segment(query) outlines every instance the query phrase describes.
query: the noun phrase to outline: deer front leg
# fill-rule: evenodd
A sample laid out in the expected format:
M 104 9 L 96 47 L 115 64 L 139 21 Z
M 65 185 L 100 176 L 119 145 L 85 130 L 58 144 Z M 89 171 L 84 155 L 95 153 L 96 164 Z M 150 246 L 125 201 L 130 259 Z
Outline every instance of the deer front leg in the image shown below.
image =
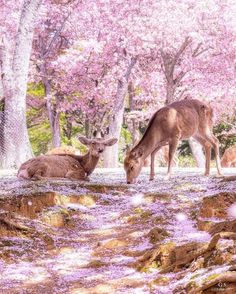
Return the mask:
M 157 152 L 162 146 L 158 147 L 151 153 L 151 157 L 150 172 L 150 179 L 148 180 L 152 181 L 154 179 L 155 175 L 155 169 L 154 171 L 155 167 L 155 156 Z
M 176 137 L 172 139 L 169 143 L 169 154 L 168 165 L 168 169 L 167 174 L 165 178 L 166 180 L 170 179 L 172 173 L 172 169 L 174 161 L 174 156 L 178 146 L 179 140 L 179 136 L 176 136 Z

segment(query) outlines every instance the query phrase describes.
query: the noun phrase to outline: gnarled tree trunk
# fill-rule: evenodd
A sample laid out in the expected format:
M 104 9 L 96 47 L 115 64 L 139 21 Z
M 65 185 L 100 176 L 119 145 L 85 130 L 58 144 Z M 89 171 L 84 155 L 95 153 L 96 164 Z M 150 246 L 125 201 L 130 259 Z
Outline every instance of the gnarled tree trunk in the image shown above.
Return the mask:
M 27 83 L 29 64 L 31 52 L 34 28 L 34 23 L 42 0 L 25 0 L 23 4 L 18 31 L 15 43 L 15 49 L 12 59 L 7 40 L 1 46 L 2 67 L 1 69 L 5 104 L 4 115 L 3 144 L 3 150 L 1 166 L 5 168 L 14 168 L 19 166 L 23 162 L 33 156 L 29 140 L 26 123 L 26 99 Z

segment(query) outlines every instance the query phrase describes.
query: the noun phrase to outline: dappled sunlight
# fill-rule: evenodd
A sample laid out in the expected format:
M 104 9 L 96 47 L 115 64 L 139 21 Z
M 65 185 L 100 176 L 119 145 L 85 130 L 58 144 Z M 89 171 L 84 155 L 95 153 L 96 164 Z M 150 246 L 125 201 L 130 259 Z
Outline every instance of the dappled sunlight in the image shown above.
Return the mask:
M 27 262 L 22 262 L 14 264 L 13 264 L 4 269 L 4 267 L 2 268 L 1 273 L 0 281 L 2 285 L 11 283 L 14 284 L 22 283 L 30 285 L 31 284 L 35 284 L 43 282 L 47 282 L 50 277 L 50 275 L 46 268 Z
M 236 201 L 235 203 L 231 205 L 228 209 L 228 214 L 231 218 L 232 217 L 236 219 Z

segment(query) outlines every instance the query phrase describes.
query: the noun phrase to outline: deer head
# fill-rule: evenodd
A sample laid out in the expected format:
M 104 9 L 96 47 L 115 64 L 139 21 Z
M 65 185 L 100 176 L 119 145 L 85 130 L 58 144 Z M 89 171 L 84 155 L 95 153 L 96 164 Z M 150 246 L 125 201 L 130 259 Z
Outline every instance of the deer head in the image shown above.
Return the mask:
M 142 158 L 143 152 L 143 150 L 141 149 L 133 151 L 129 152 L 128 152 L 124 161 L 124 167 L 126 174 L 126 179 L 128 184 L 134 183 L 136 180 L 136 179 L 140 173 L 141 170 L 144 164 L 144 159 Z
M 80 136 L 78 138 L 81 143 L 87 146 L 89 146 L 89 152 L 92 156 L 96 157 L 100 157 L 100 156 L 103 152 L 106 146 L 111 146 L 115 144 L 118 140 L 115 138 L 107 139 L 105 140 L 101 138 L 91 139 L 89 139 L 85 137 Z

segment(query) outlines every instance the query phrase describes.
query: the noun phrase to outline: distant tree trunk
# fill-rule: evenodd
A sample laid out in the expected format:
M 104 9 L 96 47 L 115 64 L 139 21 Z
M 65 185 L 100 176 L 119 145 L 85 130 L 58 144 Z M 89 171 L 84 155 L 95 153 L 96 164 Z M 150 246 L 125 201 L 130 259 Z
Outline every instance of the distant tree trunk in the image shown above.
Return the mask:
M 131 58 L 131 60 L 126 72 L 124 76 L 121 81 L 120 79 L 118 82 L 117 89 L 114 106 L 113 113 L 114 113 L 109 128 L 109 137 L 114 137 L 118 139 L 119 141 L 123 120 L 124 112 L 125 100 L 125 96 L 127 92 L 129 79 L 132 69 L 134 66 L 137 60 L 136 56 L 135 58 Z M 103 159 L 104 157 L 104 167 L 118 167 L 118 143 L 117 143 L 112 146 L 105 149 Z
M 169 104 L 182 97 L 175 97 L 176 91 L 180 85 L 183 78 L 187 72 L 180 71 L 176 75 L 175 70 L 177 66 L 181 62 L 181 58 L 187 48 L 191 44 L 191 40 L 188 36 L 184 41 L 180 47 L 174 54 L 170 54 L 161 50 L 162 65 L 162 69 L 166 79 L 166 98 L 165 105 Z M 201 145 L 197 142 L 191 138 L 189 140 L 189 144 L 198 167 L 204 166 L 205 162 L 205 157 Z M 208 49 L 201 49 L 201 44 L 198 44 L 191 57 L 197 57 Z
M 7 40 L 5 39 L 0 49 L 2 63 L 1 64 L 1 68 L 3 88 L 5 103 L 4 116 L 5 122 L 2 136 L 4 137 L 4 142 L 1 166 L 5 168 L 14 168 L 19 166 L 23 162 L 32 156 L 31 146 L 29 140 L 26 122 L 26 101 L 27 81 L 34 29 L 34 23 L 42 0 L 25 0 L 22 8 L 18 31 L 15 43 L 15 50 L 12 58 L 11 59 L 9 45 Z
M 85 135 L 87 138 L 91 138 L 91 128 L 90 121 L 87 117 L 85 120 Z
M 42 75 L 42 81 L 44 86 L 46 99 L 46 104 L 48 116 L 49 121 L 51 130 L 52 138 L 52 146 L 53 148 L 58 147 L 60 147 L 61 143 L 60 132 L 60 122 L 59 124 L 60 118 L 60 113 L 58 110 L 59 100 L 59 96 L 55 94 L 54 101 L 53 100 L 52 94 L 51 83 L 50 79 L 48 77 L 48 73 L 46 65 L 46 62 L 43 62 L 41 66 L 39 66 L 40 71 Z
M 205 167 L 205 157 L 203 152 L 202 147 L 197 141 L 192 138 L 191 137 L 188 141 L 193 154 L 193 156 L 195 160 L 198 167 L 203 168 Z
M 72 140 L 71 142 L 72 136 L 72 125 L 73 127 L 70 117 L 71 117 L 68 112 L 69 111 L 65 111 L 65 117 L 66 121 L 64 125 L 62 126 L 64 135 L 65 135 L 69 142 L 68 141 L 68 145 L 72 145 Z
M 191 40 L 188 36 L 182 44 L 178 50 L 173 54 L 168 53 L 163 50 L 161 50 L 162 67 L 162 70 L 165 76 L 166 82 L 166 99 L 165 104 L 167 104 L 171 103 L 175 100 L 178 100 L 175 96 L 176 92 L 176 90 L 180 85 L 181 82 L 186 73 L 187 72 L 180 71 L 177 75 L 175 72 L 176 67 L 179 62 L 180 64 L 180 59 L 189 45 L 191 44 Z
M 49 94 L 47 97 L 47 101 L 46 105 L 47 105 L 48 116 L 50 124 L 52 136 L 52 144 L 53 148 L 58 147 L 61 145 L 60 128 L 60 113 L 58 109 L 59 99 L 57 96 L 55 97 L 56 101 L 54 104 L 52 101 L 52 96 Z
M 132 138 L 132 148 L 138 142 L 140 138 L 139 125 L 139 121 L 135 115 L 134 117 L 130 117 L 128 121 L 127 120 L 128 128 L 130 131 Z M 134 85 L 133 85 L 132 81 L 130 81 L 128 87 L 129 106 L 129 108 L 130 112 L 131 111 L 135 110 L 135 105 L 134 101 L 135 93 Z
M 134 96 L 135 98 L 135 91 L 134 86 L 132 81 L 130 81 L 128 85 L 128 89 L 129 101 L 129 110 L 131 111 L 135 109 Z
M 121 127 L 123 122 L 124 108 L 124 98 L 127 92 L 127 83 L 119 80 L 118 83 L 116 100 L 119 101 L 119 107 L 116 107 L 115 115 L 113 118 L 111 123 L 109 127 L 109 137 L 119 138 L 120 137 Z M 117 143 L 110 147 L 107 147 L 104 152 L 104 167 L 108 168 L 111 167 L 118 167 L 118 143 Z

